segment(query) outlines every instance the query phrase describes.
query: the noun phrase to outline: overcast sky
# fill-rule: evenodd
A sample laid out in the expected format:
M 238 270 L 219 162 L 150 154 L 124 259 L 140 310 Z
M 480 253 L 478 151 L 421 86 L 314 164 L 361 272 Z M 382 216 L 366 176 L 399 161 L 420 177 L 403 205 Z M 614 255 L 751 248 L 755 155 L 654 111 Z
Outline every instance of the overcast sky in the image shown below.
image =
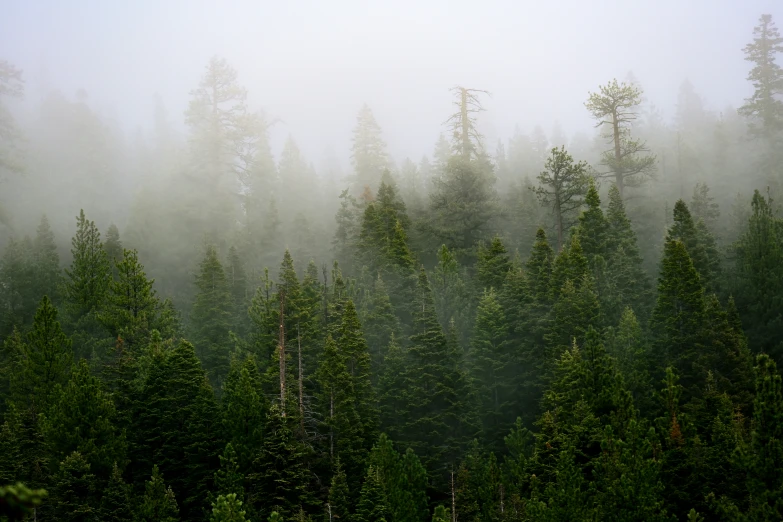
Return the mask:
M 710 109 L 721 111 L 728 103 L 737 106 L 750 92 L 742 51 L 761 13 L 770 13 L 783 26 L 783 3 L 779 0 L 710 0 L 501 1 L 413 0 L 377 1 L 323 0 L 319 1 L 79 0 L 4 0 L 0 20 L 0 56 L 23 68 L 28 82 L 28 104 L 40 98 L 44 82 L 71 97 L 84 87 L 92 104 L 114 114 L 127 130 L 151 125 L 155 93 L 160 93 L 172 122 L 181 127 L 189 90 L 196 86 L 211 55 L 222 55 L 238 70 L 240 82 L 249 90 L 251 105 L 281 119 L 272 136 L 275 151 L 290 132 L 311 161 L 319 164 L 326 146 L 331 146 L 345 163 L 356 113 L 364 101 L 373 109 L 395 160 L 429 153 L 451 109 L 449 88 L 457 84 L 491 91 L 494 96 L 486 101 L 489 137 L 508 139 L 517 124 L 525 131 L 540 123 L 548 134 L 557 120 L 568 136 L 579 130 L 590 130 L 590 121 L 583 104 L 589 91 L 615 77 L 622 79 L 631 69 L 644 87 L 647 97 L 671 117 L 680 83 L 687 77 Z

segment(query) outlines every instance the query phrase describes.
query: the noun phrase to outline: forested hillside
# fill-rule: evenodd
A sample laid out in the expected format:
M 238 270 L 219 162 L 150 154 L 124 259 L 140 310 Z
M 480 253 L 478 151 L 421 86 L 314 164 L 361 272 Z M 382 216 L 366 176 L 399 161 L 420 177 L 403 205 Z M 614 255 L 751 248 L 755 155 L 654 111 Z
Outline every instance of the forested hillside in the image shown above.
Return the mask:
M 290 136 L 277 160 L 268 145 L 273 121 L 249 109 L 239 73 L 221 57 L 210 60 L 184 114 L 188 139 L 179 139 L 159 112 L 154 133 L 124 161 L 100 117 L 84 103 L 53 95 L 43 101 L 42 120 L 27 129 L 0 105 L 0 168 L 4 172 L 0 280 L 0 520 L 119 521 L 509 522 L 514 521 L 783 521 L 783 239 L 783 146 L 783 40 L 770 15 L 762 15 L 745 48 L 753 96 L 719 115 L 707 111 L 688 81 L 681 88 L 674 122 L 663 122 L 633 76 L 596 86 L 584 99 L 584 109 L 595 121 L 596 135 L 569 140 L 540 130 L 488 145 L 478 124 L 488 92 L 463 86 L 452 89 L 454 106 L 430 157 L 394 163 L 370 106 L 359 111 L 351 148 L 352 170 L 344 176 L 334 162 L 317 171 Z M 0 60 L 0 103 L 24 93 L 22 70 Z M 58 155 L 82 176 L 46 182 Z M 133 188 L 122 172 L 140 172 Z M 118 204 L 120 194 L 132 194 L 132 205 Z

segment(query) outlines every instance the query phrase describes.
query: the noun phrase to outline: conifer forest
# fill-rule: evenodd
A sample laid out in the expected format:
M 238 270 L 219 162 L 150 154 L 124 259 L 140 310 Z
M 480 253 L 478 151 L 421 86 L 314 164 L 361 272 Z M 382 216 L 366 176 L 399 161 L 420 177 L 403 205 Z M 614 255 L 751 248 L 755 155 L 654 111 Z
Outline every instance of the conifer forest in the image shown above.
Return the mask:
M 139 129 L 126 129 L 119 116 L 93 100 L 96 90 L 55 89 L 35 63 L 17 63 L 9 46 L 0 46 L 0 485 L 0 521 L 269 522 L 545 522 L 782 521 L 783 511 L 783 38 L 773 15 L 753 13 L 733 54 L 723 58 L 745 88 L 721 111 L 683 77 L 670 86 L 671 109 L 619 60 L 599 55 L 617 73 L 588 84 L 581 98 L 566 102 L 576 121 L 566 133 L 554 117 L 537 125 L 520 112 L 510 137 L 490 123 L 515 111 L 498 108 L 504 85 L 482 85 L 480 74 L 460 84 L 445 74 L 432 101 L 435 125 L 412 123 L 407 137 L 385 132 L 382 113 L 414 118 L 400 97 L 412 95 L 390 77 L 380 113 L 360 97 L 332 109 L 350 115 L 350 133 L 342 143 L 339 129 L 303 141 L 339 144 L 321 156 L 298 144 L 284 107 L 265 107 L 265 91 L 243 82 L 253 65 L 213 51 L 169 66 L 193 81 L 168 111 L 165 89 Z M 431 136 L 416 158 L 397 154 L 422 134 Z M 687 20 L 695 40 L 702 20 Z

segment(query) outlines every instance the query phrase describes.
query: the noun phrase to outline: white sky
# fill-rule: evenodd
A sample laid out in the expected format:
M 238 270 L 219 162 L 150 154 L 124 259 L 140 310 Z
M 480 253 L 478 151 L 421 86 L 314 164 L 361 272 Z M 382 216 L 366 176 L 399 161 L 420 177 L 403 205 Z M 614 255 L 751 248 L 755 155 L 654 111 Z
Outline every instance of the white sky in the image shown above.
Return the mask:
M 346 166 L 350 135 L 358 109 L 364 101 L 372 107 L 395 159 L 428 155 L 451 109 L 449 88 L 457 84 L 492 91 L 493 97 L 486 102 L 490 137 L 508 138 L 517 124 L 527 132 L 540 123 L 548 134 L 557 120 L 568 135 L 591 128 L 589 117 L 583 105 L 587 92 L 615 77 L 622 79 L 631 69 L 645 88 L 647 97 L 671 116 L 680 83 L 687 77 L 711 110 L 722 110 L 728 103 L 737 107 L 750 92 L 742 47 L 752 39 L 752 30 L 761 13 L 770 13 L 783 27 L 783 3 L 779 0 L 721 0 L 489 1 L 431 0 L 361 1 L 339 0 L 240 1 L 158 0 L 4 0 L 0 13 L 0 56 L 25 69 L 29 102 L 40 98 L 42 81 L 72 97 L 79 87 L 87 90 L 91 103 L 116 116 L 127 130 L 151 126 L 155 92 L 161 95 L 173 123 L 180 127 L 190 88 L 195 87 L 211 54 L 223 55 L 239 72 L 240 83 L 249 89 L 251 105 L 283 120 L 273 131 L 273 149 L 279 151 L 286 136 L 292 134 L 309 159 L 319 165 L 324 149 L 331 145 Z

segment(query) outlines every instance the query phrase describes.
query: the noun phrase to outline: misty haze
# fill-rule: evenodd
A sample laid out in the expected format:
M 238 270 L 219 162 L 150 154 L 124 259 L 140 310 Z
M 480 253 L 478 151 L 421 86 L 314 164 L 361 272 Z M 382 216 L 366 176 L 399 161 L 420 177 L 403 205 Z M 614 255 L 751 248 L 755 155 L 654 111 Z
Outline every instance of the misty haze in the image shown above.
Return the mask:
M 0 9 L 0 520 L 107 522 L 539 522 L 782 521 L 783 513 L 783 70 L 782 3 L 770 0 L 484 2 L 332 2 L 8 0 Z

